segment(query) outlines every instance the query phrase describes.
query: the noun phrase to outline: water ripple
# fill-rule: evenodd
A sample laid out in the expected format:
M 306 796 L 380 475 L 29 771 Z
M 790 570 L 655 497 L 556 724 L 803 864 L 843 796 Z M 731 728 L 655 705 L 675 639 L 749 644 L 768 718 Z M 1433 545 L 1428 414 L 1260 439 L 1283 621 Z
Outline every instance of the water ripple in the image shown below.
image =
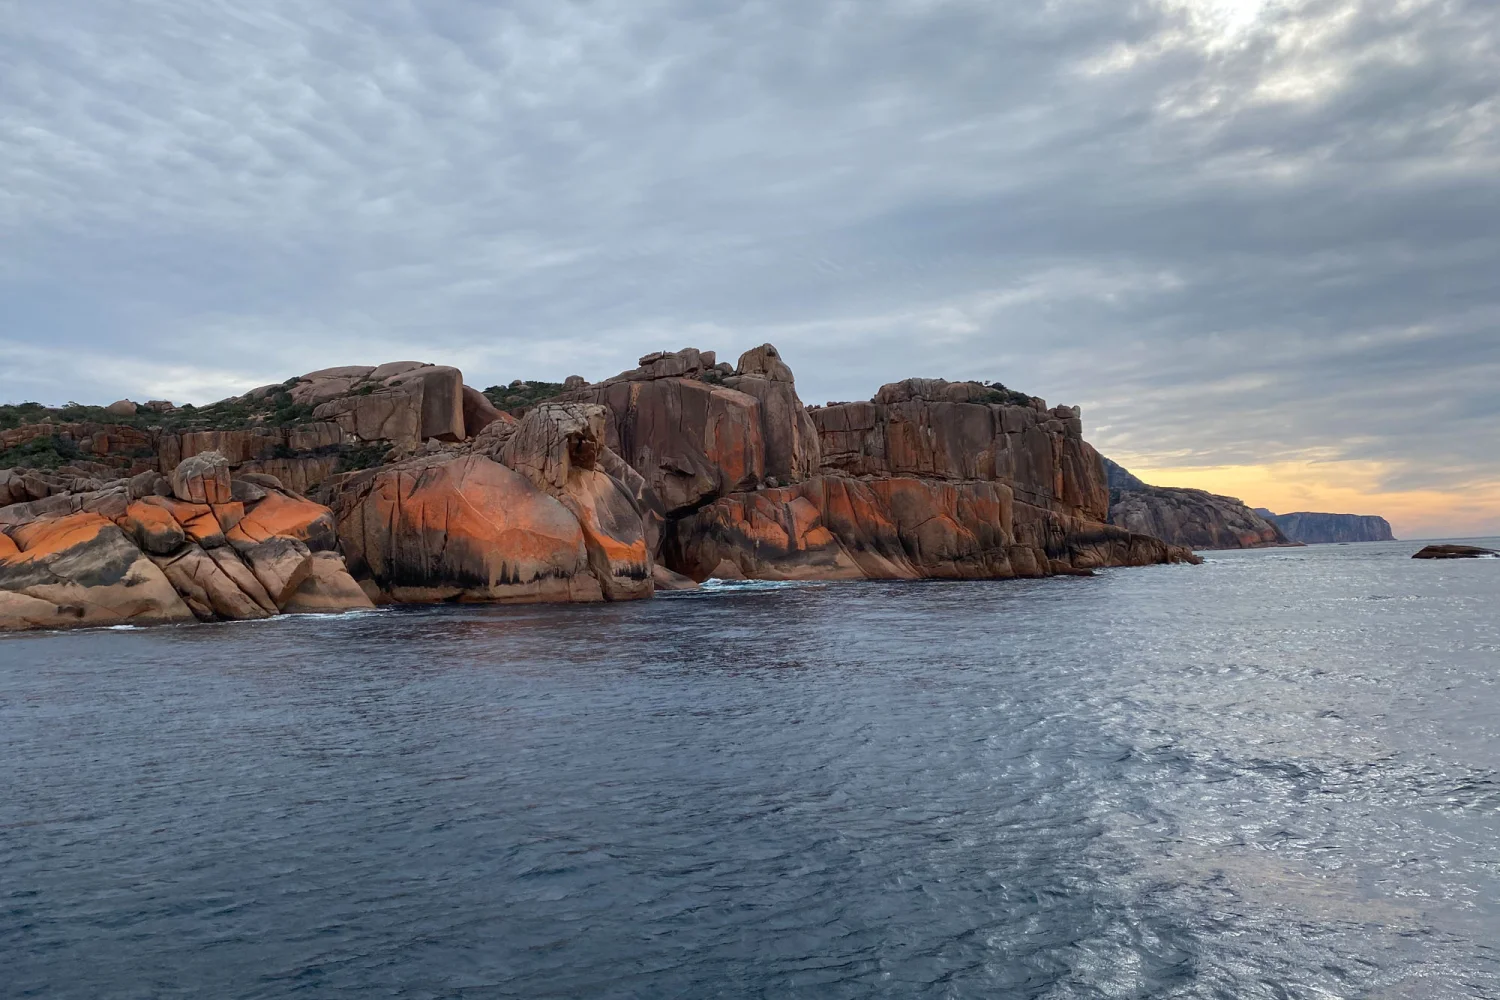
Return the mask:
M 1414 563 L 1406 546 L 1357 545 L 1215 555 L 1203 567 L 1110 571 L 1093 578 L 994 583 L 722 585 L 632 606 L 491 608 L 453 606 L 229 625 L 23 636 L 0 639 L 0 942 L 5 996 L 88 997 L 738 997 L 1331 998 L 1500 997 L 1500 631 L 1494 563 Z

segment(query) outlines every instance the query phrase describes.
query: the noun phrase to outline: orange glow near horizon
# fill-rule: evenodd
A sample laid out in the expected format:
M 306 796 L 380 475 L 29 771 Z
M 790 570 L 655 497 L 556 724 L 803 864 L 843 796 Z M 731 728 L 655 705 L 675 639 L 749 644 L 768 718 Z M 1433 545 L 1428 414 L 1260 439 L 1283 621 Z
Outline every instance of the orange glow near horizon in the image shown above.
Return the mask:
M 1302 511 L 1379 515 L 1388 519 L 1397 538 L 1488 537 L 1500 535 L 1500 481 L 1476 482 L 1455 490 L 1389 490 L 1381 486 L 1389 469 L 1384 463 L 1352 461 L 1300 461 L 1256 465 L 1188 467 L 1153 467 L 1144 461 L 1138 465 L 1124 463 L 1131 472 L 1150 485 L 1193 488 L 1239 498 L 1251 507 L 1264 507 L 1278 513 Z

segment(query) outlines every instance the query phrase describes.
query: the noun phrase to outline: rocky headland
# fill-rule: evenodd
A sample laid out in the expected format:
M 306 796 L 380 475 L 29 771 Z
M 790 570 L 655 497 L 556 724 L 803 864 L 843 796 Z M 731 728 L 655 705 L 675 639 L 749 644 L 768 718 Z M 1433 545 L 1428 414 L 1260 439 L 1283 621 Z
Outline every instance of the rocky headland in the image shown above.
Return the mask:
M 1294 545 L 1299 543 L 1287 537 L 1279 526 L 1236 498 L 1218 495 L 1195 489 L 1150 486 L 1114 462 L 1104 458 L 1109 488 L 1109 522 L 1133 532 L 1158 537 L 1171 544 L 1197 549 L 1231 549 Z
M 709 579 L 999 579 L 1087 573 L 1097 568 L 1198 561 L 1188 548 L 1114 519 L 1105 464 L 1083 437 L 1080 412 L 990 384 L 916 379 L 885 386 L 869 401 L 806 407 L 778 350 L 766 344 L 729 365 L 696 348 L 646 355 L 637 368 L 601 382 L 523 383 L 477 391 L 452 367 L 412 362 L 324 369 L 199 409 L 158 401 L 48 410 L 35 404 L 0 408 L 0 478 L 0 629 L 243 619 L 411 602 L 631 600 Z
M 1256 513 L 1277 526 L 1289 540 L 1306 544 L 1317 544 L 1386 541 L 1395 541 L 1390 524 L 1384 517 L 1370 515 L 1300 512 L 1277 514 L 1263 508 L 1256 508 Z

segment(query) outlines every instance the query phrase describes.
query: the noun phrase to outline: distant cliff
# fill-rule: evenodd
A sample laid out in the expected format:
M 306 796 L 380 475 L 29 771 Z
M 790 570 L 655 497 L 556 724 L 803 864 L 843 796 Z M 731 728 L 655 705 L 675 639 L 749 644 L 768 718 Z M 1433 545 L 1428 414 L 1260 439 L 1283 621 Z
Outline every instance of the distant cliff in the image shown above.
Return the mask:
M 1170 544 L 1200 549 L 1252 548 L 1294 544 L 1277 526 L 1235 498 L 1217 495 L 1194 489 L 1149 486 L 1117 464 L 1104 458 L 1109 490 L 1109 522 L 1135 533 L 1152 535 Z
M 1257 508 L 1256 513 L 1278 526 L 1288 539 L 1307 544 L 1384 541 L 1395 541 L 1390 524 L 1383 517 L 1368 515 L 1304 512 L 1277 514 L 1263 508 Z

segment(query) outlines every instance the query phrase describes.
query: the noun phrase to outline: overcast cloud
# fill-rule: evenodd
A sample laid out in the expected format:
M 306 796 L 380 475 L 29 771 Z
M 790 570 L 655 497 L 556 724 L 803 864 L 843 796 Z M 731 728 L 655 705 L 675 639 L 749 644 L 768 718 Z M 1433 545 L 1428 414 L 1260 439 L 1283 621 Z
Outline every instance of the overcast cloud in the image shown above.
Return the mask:
M 867 398 L 879 384 L 912 375 L 987 378 L 1084 408 L 1087 433 L 1104 451 L 1156 466 L 1253 464 L 1313 457 L 1382 462 L 1386 489 L 1500 482 L 1500 8 L 1493 0 L 1015 0 L 768 0 L 717 4 L 701 0 L 239 0 L 0 0 L 0 400 L 107 402 L 122 396 L 204 401 L 326 365 L 411 358 L 459 364 L 472 384 L 618 372 L 647 350 L 695 345 L 732 357 L 765 339 L 781 346 L 808 401 Z

